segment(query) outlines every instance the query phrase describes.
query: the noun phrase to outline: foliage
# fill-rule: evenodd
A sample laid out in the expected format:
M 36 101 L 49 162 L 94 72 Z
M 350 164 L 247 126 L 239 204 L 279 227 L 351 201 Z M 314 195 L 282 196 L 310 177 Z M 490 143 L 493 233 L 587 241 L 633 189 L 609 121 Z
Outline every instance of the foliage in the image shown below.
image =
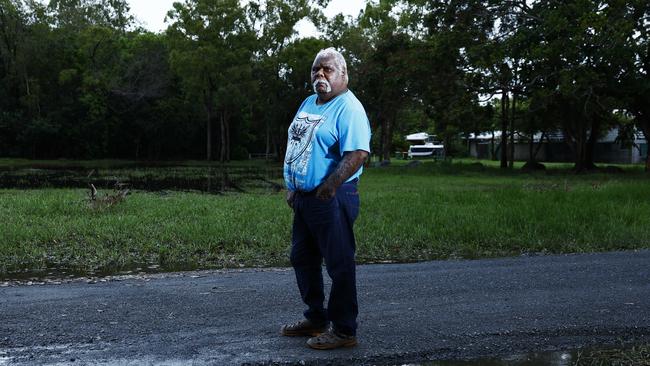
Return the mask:
M 246 91 L 252 86 L 250 64 L 255 38 L 244 9 L 240 7 L 237 0 L 209 0 L 202 1 L 195 0 L 174 4 L 174 9 L 168 13 L 173 23 L 167 33 L 172 43 L 172 49 L 170 57 L 172 67 L 182 79 L 187 96 L 200 101 L 205 109 L 205 119 L 207 123 L 207 137 L 206 156 L 209 161 L 212 157 L 212 121 L 218 117 L 220 125 L 220 161 L 228 160 L 230 155 L 230 127 L 233 119 L 240 114 L 246 103 Z
M 650 4 L 642 0 L 503 1 L 397 0 L 368 1 L 362 13 L 356 18 L 339 15 L 327 20 L 322 12 L 327 0 L 187 0 L 175 3 L 168 13 L 169 29 L 157 35 L 136 27 L 126 0 L 51 0 L 47 5 L 35 0 L 0 0 L 0 155 L 35 158 L 131 158 L 136 159 L 213 158 L 224 161 L 256 151 L 283 157 L 287 127 L 298 105 L 309 93 L 309 67 L 317 50 L 335 45 L 348 59 L 350 86 L 366 106 L 373 130 L 372 151 L 387 160 L 403 136 L 420 130 L 434 133 L 449 146 L 463 146 L 461 138 L 471 133 L 502 130 L 501 167 L 513 166 L 508 140 L 517 132 L 527 135 L 562 131 L 573 148 L 577 172 L 594 168 L 593 153 L 596 139 L 621 122 L 614 114 L 625 112 L 637 130 L 650 135 L 650 89 L 648 45 Z M 296 23 L 307 18 L 325 34 L 317 39 L 298 39 Z M 447 155 L 461 154 L 464 149 L 450 150 Z

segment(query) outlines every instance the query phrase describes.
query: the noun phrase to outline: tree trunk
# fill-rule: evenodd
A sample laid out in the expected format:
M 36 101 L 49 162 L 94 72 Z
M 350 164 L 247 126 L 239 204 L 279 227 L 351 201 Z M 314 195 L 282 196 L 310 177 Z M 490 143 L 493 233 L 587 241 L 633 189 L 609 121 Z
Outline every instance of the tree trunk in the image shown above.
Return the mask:
M 508 161 L 507 158 L 508 142 L 507 138 L 508 124 L 508 109 L 506 105 L 508 98 L 508 91 L 504 88 L 502 93 L 501 104 L 501 151 L 500 168 L 504 169 L 507 168 Z
M 495 135 L 494 131 L 491 131 L 491 136 L 490 143 L 491 141 L 490 154 L 490 160 L 496 160 L 495 143 Z
M 266 120 L 266 141 L 265 158 L 266 160 L 270 156 L 271 148 L 271 142 L 270 129 L 270 125 L 268 120 Z
M 650 117 L 644 120 L 639 118 L 640 122 L 636 125 L 641 129 L 646 141 L 646 147 L 645 168 L 645 172 L 650 174 Z
M 384 151 L 383 156 L 384 154 L 384 160 L 390 160 L 391 158 L 392 146 L 392 131 L 394 123 L 394 117 L 391 119 L 387 119 L 385 123 L 386 125 L 386 130 L 384 146 Z
M 226 113 L 224 120 L 225 124 L 225 140 L 226 144 L 225 151 L 225 158 L 227 162 L 229 162 L 231 158 L 231 146 L 230 141 L 231 143 L 230 126 L 230 117 L 231 116 Z
M 592 122 L 590 134 L 587 140 L 585 148 L 585 156 L 584 167 L 588 170 L 592 170 L 596 168 L 595 162 L 595 149 L 597 141 L 600 131 L 600 121 L 596 117 Z
M 381 134 L 382 139 L 381 146 L 381 160 L 390 160 L 391 130 L 391 123 L 389 119 L 384 115 L 381 120 L 382 136 Z
M 514 91 L 513 93 L 510 122 L 510 151 L 509 168 L 514 168 L 515 150 L 515 118 L 516 98 L 516 94 Z
M 470 158 L 472 156 L 471 151 L 471 146 L 470 135 L 468 132 L 465 136 L 467 144 L 467 154 Z M 477 138 L 479 134 L 479 133 L 475 131 L 474 134 L 475 138 Z M 477 158 L 478 156 L 478 150 L 477 152 Z M 478 144 L 477 145 L 478 147 Z
M 451 138 L 450 134 L 446 133 L 445 133 L 443 138 L 444 142 L 443 144 L 444 148 L 444 158 L 442 158 L 446 161 L 448 160 L 448 156 L 450 160 L 451 158 L 451 154 L 447 154 L 450 152 L 451 148 Z
M 212 92 L 210 89 L 208 92 L 204 91 L 204 103 L 206 108 L 207 118 L 207 128 L 206 135 L 207 133 L 206 146 L 206 157 L 207 161 L 212 161 L 212 118 L 213 114 L 212 99 Z
M 220 143 L 221 141 L 220 148 L 219 160 L 222 164 L 225 160 L 226 152 L 226 132 L 225 128 L 224 111 L 220 112 Z
M 534 133 L 531 133 L 530 135 L 529 146 L 529 154 L 528 161 L 531 165 L 532 164 L 535 162 L 534 147 Z
M 547 140 L 548 140 L 548 135 L 547 137 L 546 132 L 542 132 L 538 145 L 534 152 L 531 160 L 533 161 L 533 162 L 537 160 L 536 157 L 541 149 L 543 145 L 543 141 L 546 136 Z M 534 133 L 531 138 L 532 139 L 534 139 Z M 550 139 L 549 141 L 549 146 L 550 144 Z
M 283 133 L 283 139 L 277 134 L 273 134 L 271 135 L 273 147 L 273 151 L 277 154 L 277 162 L 283 162 L 285 157 L 287 142 L 288 137 L 285 132 Z M 281 131 L 287 131 L 288 126 L 284 125 L 280 127 Z
M 385 130 L 385 124 L 383 118 L 383 114 L 380 112 L 377 117 L 378 121 L 379 121 L 380 129 L 381 130 L 379 142 L 380 146 L 379 147 L 379 154 L 380 160 L 383 160 L 384 144 L 386 131 Z
M 586 128 L 582 124 L 576 134 L 575 139 L 575 161 L 574 170 L 577 172 L 582 172 L 586 170 L 585 162 L 586 158 L 586 142 L 587 138 L 586 133 Z
M 645 171 L 646 173 L 650 173 L 650 112 L 650 108 L 642 111 L 638 110 L 634 112 L 635 122 L 635 126 L 640 129 L 646 141 Z M 640 145 L 638 149 L 641 149 Z

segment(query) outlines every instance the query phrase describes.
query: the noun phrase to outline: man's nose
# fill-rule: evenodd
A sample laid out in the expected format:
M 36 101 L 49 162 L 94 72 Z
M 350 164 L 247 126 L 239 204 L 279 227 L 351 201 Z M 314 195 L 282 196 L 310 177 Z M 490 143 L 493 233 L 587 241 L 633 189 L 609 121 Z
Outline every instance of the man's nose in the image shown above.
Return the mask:
M 319 68 L 315 71 L 314 75 L 318 77 L 319 76 L 324 76 L 323 68 L 321 68 L 323 67 Z

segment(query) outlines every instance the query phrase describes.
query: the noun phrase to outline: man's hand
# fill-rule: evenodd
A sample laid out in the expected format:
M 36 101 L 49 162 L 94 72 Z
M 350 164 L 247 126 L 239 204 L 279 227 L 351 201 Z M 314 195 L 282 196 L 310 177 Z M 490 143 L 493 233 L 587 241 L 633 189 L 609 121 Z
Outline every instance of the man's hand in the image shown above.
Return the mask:
M 337 187 L 334 187 L 331 182 L 327 181 L 326 181 L 318 187 L 315 195 L 317 199 L 323 200 L 327 200 L 331 199 L 335 196 Z
M 338 188 L 361 167 L 368 156 L 368 152 L 361 150 L 355 150 L 357 151 L 346 152 L 336 168 L 328 177 L 325 182 L 318 187 L 316 193 L 316 197 L 322 200 L 327 200 L 334 197 Z
M 295 192 L 293 191 L 287 191 L 286 197 L 286 201 L 289 207 L 293 209 L 293 205 L 295 196 Z

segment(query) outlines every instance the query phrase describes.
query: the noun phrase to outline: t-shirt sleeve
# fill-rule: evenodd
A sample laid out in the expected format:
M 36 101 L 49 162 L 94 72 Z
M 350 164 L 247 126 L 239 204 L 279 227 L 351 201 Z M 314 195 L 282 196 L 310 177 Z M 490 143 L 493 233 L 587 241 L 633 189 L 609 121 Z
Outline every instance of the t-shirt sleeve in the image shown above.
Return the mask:
M 351 105 L 343 109 L 338 119 L 339 139 L 341 157 L 346 152 L 359 150 L 363 150 L 370 153 L 370 142 L 371 134 L 369 121 L 362 106 Z

